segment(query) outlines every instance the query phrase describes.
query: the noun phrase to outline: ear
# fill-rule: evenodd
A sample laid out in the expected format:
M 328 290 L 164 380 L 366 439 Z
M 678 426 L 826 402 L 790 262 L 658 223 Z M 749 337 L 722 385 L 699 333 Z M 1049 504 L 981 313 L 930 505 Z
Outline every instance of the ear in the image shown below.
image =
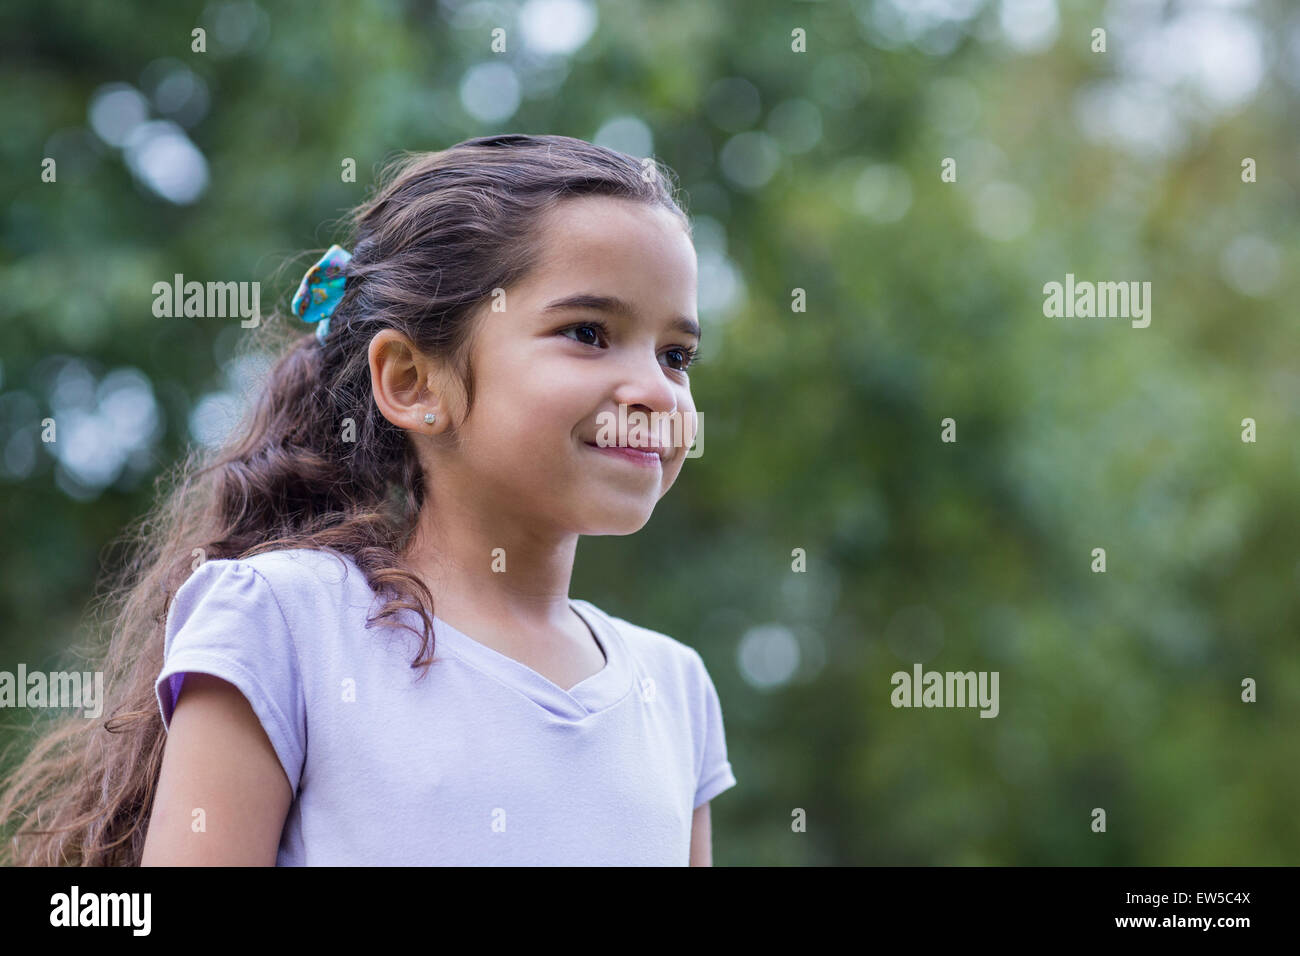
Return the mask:
M 445 428 L 451 411 L 446 400 L 447 372 L 439 362 L 419 351 L 409 339 L 398 330 L 389 328 L 377 333 L 369 343 L 368 354 L 373 396 L 377 406 L 385 418 L 400 428 L 428 434 Z M 437 419 L 432 426 L 424 422 L 425 414 L 432 412 Z

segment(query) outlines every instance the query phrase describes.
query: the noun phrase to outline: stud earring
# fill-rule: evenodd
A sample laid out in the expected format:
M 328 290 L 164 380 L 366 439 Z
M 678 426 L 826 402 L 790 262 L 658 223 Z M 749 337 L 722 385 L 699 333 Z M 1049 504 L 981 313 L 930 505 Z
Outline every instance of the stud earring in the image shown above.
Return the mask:
M 435 414 L 430 412 L 425 414 L 424 418 L 424 422 L 431 425 L 435 422 L 436 418 Z

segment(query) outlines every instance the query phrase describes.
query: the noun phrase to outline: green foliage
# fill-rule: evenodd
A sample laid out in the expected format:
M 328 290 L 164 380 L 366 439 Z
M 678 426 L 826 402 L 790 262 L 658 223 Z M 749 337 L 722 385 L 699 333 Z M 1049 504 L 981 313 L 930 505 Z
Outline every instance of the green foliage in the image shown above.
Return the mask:
M 592 37 L 548 66 L 526 50 L 511 7 L 405 2 L 348 5 L 325 16 L 315 4 L 224 4 L 11 2 L 4 16 L 0 201 L 0 454 L 4 460 L 1 669 L 44 666 L 75 641 L 106 543 L 149 503 L 153 478 L 181 454 L 203 396 L 228 389 L 239 319 L 155 319 L 151 286 L 172 276 L 263 281 L 263 311 L 286 304 L 311 253 L 336 239 L 328 225 L 364 196 L 378 164 L 399 149 L 436 149 L 499 130 L 594 138 L 614 118 L 637 117 L 653 135 L 652 152 L 678 173 L 700 242 L 704 351 L 691 376 L 706 443 L 639 535 L 583 540 L 572 593 L 700 649 L 722 697 L 730 756 L 739 784 L 713 805 L 717 864 L 1282 864 L 1298 856 L 1297 662 L 1296 347 L 1287 306 L 1296 300 L 1294 116 L 1300 66 L 1279 47 L 1248 94 L 1222 106 L 1231 73 L 1161 84 L 1195 58 L 1173 58 L 1148 88 L 1131 72 L 1134 50 L 1160 36 L 1150 22 L 1112 25 L 1106 55 L 1088 49 L 1102 5 L 1062 4 L 1055 41 L 1034 50 L 1007 45 L 994 3 L 949 26 L 888 18 L 902 3 L 600 3 Z M 161 415 L 158 436 L 104 488 L 72 495 L 40 433 L 65 358 L 94 373 L 136 368 L 150 381 Z M 199 78 L 209 103 L 184 131 L 206 161 L 209 183 L 193 204 L 163 199 L 87 126 L 91 98 L 107 82 L 148 87 L 173 60 Z M 928 647 L 927 669 L 1000 672 L 1001 713 L 892 707 L 890 677 Z M 1070 273 L 1082 280 L 1151 282 L 1153 322 L 1044 316 L 1043 286 Z M 507 63 L 522 77 L 518 110 L 501 120 L 475 119 L 461 92 L 467 70 Z M 1286 7 L 1264 2 L 1227 13 L 1267 50 Z M 793 639 L 800 665 L 790 679 L 762 687 L 754 669 Z M 191 29 L 207 25 L 209 53 L 191 52 Z M 1240 702 L 1242 678 L 1259 681 L 1259 703 Z M 492 27 L 507 27 L 507 53 L 490 52 Z M 1107 833 L 1090 832 L 1093 807 L 1107 809 Z M 58 160 L 58 182 L 40 181 L 45 156 Z M 791 52 L 792 28 L 807 30 L 807 53 Z M 1242 182 L 1242 158 L 1257 160 L 1258 182 Z M 943 158 L 957 160 L 957 182 L 940 181 Z M 942 419 L 956 420 L 957 442 L 940 442 Z M 807 833 L 790 832 L 794 808 L 807 811 Z M 1245 417 L 1258 422 L 1258 442 L 1240 440 Z M 1089 570 L 1096 547 L 1106 548 L 1107 572 Z M 341 181 L 343 158 L 356 160 L 357 182 Z M 807 572 L 790 570 L 795 548 L 807 551 Z M 1156 89 L 1138 108 L 1119 93 Z M 791 311 L 793 289 L 806 293 L 806 312 Z M 4 719 L 1 746 L 22 722 Z

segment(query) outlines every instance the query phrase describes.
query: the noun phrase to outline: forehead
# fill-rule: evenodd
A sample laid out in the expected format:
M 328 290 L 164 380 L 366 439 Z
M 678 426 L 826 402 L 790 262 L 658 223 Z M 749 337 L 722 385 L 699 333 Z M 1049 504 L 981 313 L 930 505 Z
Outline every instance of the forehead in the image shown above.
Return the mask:
M 614 295 L 630 300 L 638 307 L 655 313 L 671 311 L 694 316 L 697 268 L 695 250 L 678 215 L 663 207 L 607 197 L 582 197 L 561 202 L 544 214 L 539 229 L 540 256 L 536 267 L 520 291 L 530 297 L 550 299 L 581 291 Z

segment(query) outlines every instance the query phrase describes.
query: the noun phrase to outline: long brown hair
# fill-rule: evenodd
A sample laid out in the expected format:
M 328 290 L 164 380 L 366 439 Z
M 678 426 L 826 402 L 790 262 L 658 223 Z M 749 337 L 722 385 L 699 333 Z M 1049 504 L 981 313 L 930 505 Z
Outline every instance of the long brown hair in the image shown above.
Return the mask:
M 112 544 L 125 553 L 97 590 L 86 652 L 105 675 L 105 717 L 67 716 L 43 732 L 0 792 L 0 863 L 36 865 L 139 865 L 166 738 L 153 687 L 163 665 L 164 631 L 171 600 L 198 560 L 247 557 L 276 548 L 312 548 L 347 554 L 363 570 L 372 588 L 395 596 L 371 620 L 399 620 L 401 609 L 417 610 L 424 623 L 414 667 L 427 666 L 433 654 L 433 595 L 401 558 L 425 501 L 424 474 L 408 435 L 381 415 L 372 397 L 367 344 L 381 329 L 396 328 L 427 355 L 444 357 L 456 369 L 472 406 L 474 373 L 468 361 L 473 319 L 494 291 L 524 279 L 538 261 L 540 216 L 564 199 L 595 194 L 667 207 L 691 230 L 670 169 L 571 137 L 508 134 L 476 138 L 435 153 L 403 153 L 386 165 L 373 194 L 347 216 L 352 259 L 345 269 L 347 284 L 323 344 L 294 315 L 273 314 L 248 341 L 274 342 L 281 353 L 248 416 L 222 449 L 190 452 L 159 480 L 155 505 Z M 351 418 L 355 440 L 343 441 L 344 421 Z

